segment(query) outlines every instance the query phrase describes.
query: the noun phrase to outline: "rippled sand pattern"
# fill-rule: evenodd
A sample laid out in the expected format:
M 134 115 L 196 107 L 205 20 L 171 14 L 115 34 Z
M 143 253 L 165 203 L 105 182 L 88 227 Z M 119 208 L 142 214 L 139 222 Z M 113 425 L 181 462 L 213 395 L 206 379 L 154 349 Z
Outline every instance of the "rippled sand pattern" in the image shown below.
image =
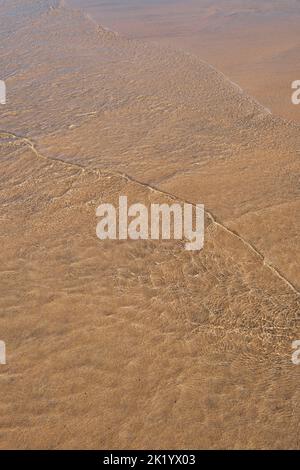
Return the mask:
M 0 448 L 299 448 L 299 390 L 300 368 L 291 363 L 292 341 L 300 338 L 299 317 L 299 216 L 299 126 L 275 118 L 216 71 L 190 55 L 121 38 L 94 25 L 90 19 L 52 2 L 13 1 L 0 1 L 0 16 L 6 20 L 1 28 L 1 67 L 9 90 L 7 106 L 1 107 L 0 158 L 0 178 L 1 254 L 0 339 L 7 343 L 8 364 L 0 368 Z M 183 242 L 127 241 L 99 241 L 95 234 L 97 206 L 102 202 L 115 202 L 125 193 L 131 202 L 171 202 L 175 199 L 206 204 L 206 247 L 200 252 L 185 252 Z
M 67 4 L 77 8 L 84 8 L 99 22 L 129 38 L 154 42 L 184 50 L 193 54 L 213 65 L 239 84 L 253 96 L 279 116 L 300 122 L 300 106 L 293 105 L 291 99 L 291 83 L 299 78 L 300 56 L 299 24 L 300 20 L 300 5 L 298 0 L 187 0 L 183 1 L 175 0 L 103 0 L 65 0 Z

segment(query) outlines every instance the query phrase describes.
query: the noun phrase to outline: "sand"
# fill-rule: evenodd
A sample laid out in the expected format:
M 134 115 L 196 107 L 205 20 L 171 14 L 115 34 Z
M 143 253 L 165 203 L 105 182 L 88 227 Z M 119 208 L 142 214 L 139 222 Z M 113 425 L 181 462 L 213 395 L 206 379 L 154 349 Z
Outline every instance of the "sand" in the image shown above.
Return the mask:
M 0 339 L 6 342 L 8 364 L 0 367 L 1 425 L 0 448 L 52 449 L 227 448 L 299 448 L 299 367 L 292 364 L 292 341 L 299 339 L 299 124 L 278 118 L 212 67 L 186 52 L 116 35 L 95 24 L 90 18 L 54 2 L 13 1 L 0 3 L 1 24 L 1 64 L 8 91 L 7 105 L 1 107 L 0 163 L 1 167 L 1 288 Z M 183 241 L 99 241 L 96 236 L 96 209 L 101 202 L 115 202 L 125 193 L 131 202 L 198 202 L 206 204 L 205 248 L 200 252 L 186 252 Z
M 299 1 L 294 0 L 187 0 L 181 3 L 177 0 L 147 1 L 125 0 L 119 1 L 115 0 L 108 2 L 104 0 L 66 0 L 67 4 L 87 10 L 98 22 L 120 33 L 126 37 L 155 42 L 191 53 L 213 65 L 241 86 L 244 90 L 279 116 L 300 122 L 300 106 L 293 105 L 291 99 L 292 92 L 291 87 L 292 82 L 299 79 L 300 55 L 299 29 L 300 15 Z

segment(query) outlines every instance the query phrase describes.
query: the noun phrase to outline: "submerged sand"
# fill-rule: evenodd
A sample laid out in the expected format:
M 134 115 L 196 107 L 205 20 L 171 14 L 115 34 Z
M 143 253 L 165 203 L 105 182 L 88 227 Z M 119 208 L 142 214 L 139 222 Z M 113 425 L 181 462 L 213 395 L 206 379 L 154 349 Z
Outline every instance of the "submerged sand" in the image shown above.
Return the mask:
M 293 105 L 291 98 L 292 92 L 291 85 L 293 81 L 299 80 L 300 56 L 299 26 L 300 20 L 300 6 L 298 0 L 187 0 L 183 2 L 176 0 L 109 0 L 66 0 L 67 4 L 77 8 L 83 8 L 99 22 L 129 38 L 151 41 L 189 52 L 215 66 L 276 114 L 290 120 L 300 121 L 300 106 Z
M 0 367 L 1 423 L 0 448 L 299 448 L 299 368 L 291 363 L 292 341 L 299 338 L 299 125 L 275 117 L 214 69 L 194 56 L 139 41 L 125 39 L 94 24 L 89 18 L 56 2 L 0 2 L 1 26 L 1 69 L 9 90 L 7 105 L 1 107 L 1 131 L 0 140 L 2 245 L 0 339 L 6 341 L 9 364 Z M 102 202 L 115 202 L 125 193 L 132 202 L 188 201 L 205 203 L 207 211 L 205 248 L 200 252 L 185 252 L 182 242 L 126 241 L 99 242 L 95 234 L 97 206 Z

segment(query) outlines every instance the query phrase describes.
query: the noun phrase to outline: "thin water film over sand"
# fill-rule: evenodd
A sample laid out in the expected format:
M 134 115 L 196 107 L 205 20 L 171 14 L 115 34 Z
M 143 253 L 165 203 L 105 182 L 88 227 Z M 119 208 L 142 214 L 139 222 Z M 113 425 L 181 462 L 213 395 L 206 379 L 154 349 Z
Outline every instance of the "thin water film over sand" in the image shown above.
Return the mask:
M 184 50 L 114 33 L 79 10 L 55 1 L 0 1 L 1 75 L 7 89 L 6 104 L 0 106 L 1 257 L 0 338 L 6 345 L 6 361 L 0 365 L 1 427 L 0 448 L 35 449 L 158 449 L 299 448 L 299 389 L 300 367 L 292 361 L 294 340 L 299 340 L 299 124 L 270 113 L 267 106 L 210 65 Z M 205 245 L 201 251 L 185 251 L 183 240 L 99 240 L 96 235 L 96 208 L 104 202 L 117 206 L 120 195 L 127 195 L 130 204 L 204 203 L 205 207 Z M 269 11 L 273 2 L 264 2 Z
M 65 0 L 71 5 L 77 8 L 83 7 L 99 22 L 129 38 L 151 41 L 189 52 L 208 62 L 224 73 L 267 107 L 275 114 L 299 122 L 300 118 L 300 109 L 292 105 L 290 88 L 293 80 L 299 79 L 300 53 L 299 25 L 300 21 L 300 3 L 296 0 L 186 0 L 182 2 L 175 0 L 163 0 L 159 1 L 147 0 L 142 1 L 130 0 L 117 1 L 91 0 Z

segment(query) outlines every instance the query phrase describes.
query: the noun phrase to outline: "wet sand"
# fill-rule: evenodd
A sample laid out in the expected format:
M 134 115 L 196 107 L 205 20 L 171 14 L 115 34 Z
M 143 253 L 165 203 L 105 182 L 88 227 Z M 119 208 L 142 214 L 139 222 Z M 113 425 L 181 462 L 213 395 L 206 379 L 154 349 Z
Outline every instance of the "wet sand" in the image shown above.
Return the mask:
M 299 2 L 292 0 L 264 1 L 258 0 L 225 0 L 221 1 L 211 0 L 188 0 L 182 3 L 175 0 L 155 2 L 146 0 L 139 2 L 132 0 L 106 2 L 102 0 L 67 0 L 67 3 L 76 7 L 84 7 L 97 21 L 122 34 L 126 37 L 156 42 L 192 53 L 211 64 L 241 86 L 244 90 L 266 106 L 276 115 L 300 122 L 300 106 L 293 105 L 291 101 L 291 82 L 299 79 L 300 57 L 300 41 L 299 36 L 300 10 Z
M 8 364 L 0 367 L 0 448 L 86 449 L 193 448 L 299 449 L 299 390 L 300 368 L 291 363 L 292 341 L 299 338 L 299 124 L 277 118 L 219 72 L 186 52 L 121 37 L 102 28 L 80 13 L 63 7 L 57 2 L 15 1 L 0 5 L 2 50 L 0 58 L 8 92 L 7 104 L 1 108 L 0 159 L 2 242 L 1 258 L 0 339 L 7 343 Z M 206 208 L 205 248 L 200 252 L 186 252 L 182 242 L 128 241 L 99 241 L 96 236 L 96 208 L 103 202 L 117 203 L 119 196 L 127 194 L 131 202 L 202 202 Z

